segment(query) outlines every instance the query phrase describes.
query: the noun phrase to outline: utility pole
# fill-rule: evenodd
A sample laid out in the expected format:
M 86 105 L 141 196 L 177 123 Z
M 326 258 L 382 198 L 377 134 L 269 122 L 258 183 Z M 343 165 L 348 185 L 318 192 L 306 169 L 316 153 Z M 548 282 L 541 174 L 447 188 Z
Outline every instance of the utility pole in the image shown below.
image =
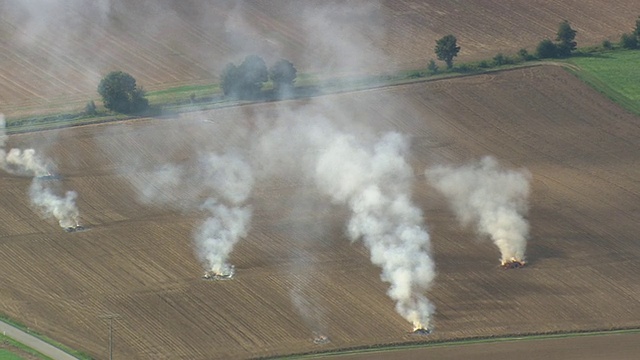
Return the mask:
M 101 318 L 110 320 L 109 321 L 109 327 L 108 342 L 108 346 L 109 360 L 113 360 L 113 319 L 119 319 L 121 315 L 117 314 L 109 314 L 107 315 L 103 315 L 99 317 Z

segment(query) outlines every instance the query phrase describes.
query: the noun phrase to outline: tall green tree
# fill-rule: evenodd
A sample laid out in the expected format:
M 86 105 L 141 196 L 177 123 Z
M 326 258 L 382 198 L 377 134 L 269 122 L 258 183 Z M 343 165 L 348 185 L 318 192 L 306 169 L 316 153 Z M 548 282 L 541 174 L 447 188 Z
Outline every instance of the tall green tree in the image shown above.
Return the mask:
M 456 57 L 461 48 L 457 44 L 457 40 L 455 36 L 449 34 L 436 41 L 435 53 L 436 53 L 438 59 L 445 62 L 448 69 L 451 69 L 453 65 L 453 58 Z
M 98 92 L 102 97 L 105 108 L 113 111 L 127 114 L 141 112 L 148 109 L 148 101 L 145 97 L 145 93 L 142 87 L 137 87 L 135 79 L 130 74 L 120 71 L 112 71 L 101 80 L 98 87 Z
M 572 29 L 568 21 L 564 19 L 564 21 L 560 23 L 557 34 L 556 41 L 558 41 L 557 50 L 559 56 L 570 56 L 572 51 L 574 51 L 577 47 L 577 43 L 575 39 L 577 31 Z

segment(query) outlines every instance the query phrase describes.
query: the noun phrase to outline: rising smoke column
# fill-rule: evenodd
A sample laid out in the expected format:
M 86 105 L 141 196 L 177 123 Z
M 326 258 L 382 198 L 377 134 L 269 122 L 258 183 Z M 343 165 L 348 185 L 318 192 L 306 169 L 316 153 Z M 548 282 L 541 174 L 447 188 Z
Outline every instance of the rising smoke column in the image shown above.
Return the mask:
M 74 191 L 67 191 L 64 197 L 56 195 L 47 185 L 47 181 L 37 177 L 34 177 L 29 190 L 30 199 L 32 204 L 41 211 L 44 217 L 54 217 L 62 228 L 75 228 L 78 224 L 79 212 L 75 202 L 78 194 Z
M 212 197 L 206 200 L 201 208 L 209 212 L 210 216 L 196 231 L 195 238 L 198 255 L 208 269 L 218 274 L 229 273 L 231 267 L 227 262 L 228 257 L 236 243 L 242 238 L 247 236 L 252 214 L 251 207 L 242 205 L 250 194 L 253 186 L 254 180 L 251 168 L 239 155 L 230 153 L 219 155 L 213 153 L 202 157 L 200 161 L 204 184 L 214 189 L 217 194 L 227 205 Z
M 197 209 L 206 212 L 208 216 L 196 229 L 193 234 L 196 254 L 207 270 L 219 274 L 228 274 L 231 268 L 227 260 L 236 243 L 248 233 L 253 210 L 245 203 L 251 192 L 254 182 L 252 169 L 240 154 L 230 151 L 224 154 L 204 153 L 197 157 L 197 163 L 180 165 L 168 163 L 159 166 L 147 176 L 131 179 L 142 203 L 152 205 L 167 206 L 186 211 Z
M 499 249 L 501 253 L 501 262 L 516 261 L 523 262 L 529 229 L 529 224 L 524 217 L 528 210 L 529 181 L 531 176 L 527 170 L 511 170 L 501 167 L 493 157 L 485 157 L 478 162 L 458 167 L 444 166 L 439 166 L 426 170 L 426 177 L 433 186 L 445 195 L 462 225 L 474 224 L 478 233 L 482 235 L 488 235 Z
M 77 197 L 77 193 L 73 191 L 68 191 L 63 198 L 55 194 L 48 181 L 43 179 L 43 176 L 49 175 L 47 163 L 48 162 L 39 157 L 34 149 L 21 149 L 13 148 L 6 152 L 5 147 L 7 137 L 6 134 L 4 115 L 0 114 L 0 143 L 1 147 L 0 152 L 0 164 L 5 172 L 26 176 L 32 176 L 33 180 L 29 190 L 29 194 L 32 205 L 38 209 L 44 218 L 54 217 L 62 228 L 71 228 L 78 225 L 79 212 L 75 202 Z
M 396 303 L 396 311 L 417 328 L 430 328 L 430 321 L 434 308 L 424 294 L 429 288 L 435 276 L 435 266 L 430 256 L 430 238 L 423 225 L 422 212 L 410 202 L 413 171 L 405 159 L 408 149 L 407 139 L 400 134 L 392 132 L 385 135 L 372 146 L 360 143 L 355 136 L 341 133 L 330 137 L 319 155 L 315 171 L 315 180 L 321 190 L 332 197 L 334 201 L 348 204 L 353 214 L 348 224 L 348 234 L 352 241 L 362 239 L 370 251 L 372 262 L 382 268 L 381 280 L 391 283 L 388 294 Z

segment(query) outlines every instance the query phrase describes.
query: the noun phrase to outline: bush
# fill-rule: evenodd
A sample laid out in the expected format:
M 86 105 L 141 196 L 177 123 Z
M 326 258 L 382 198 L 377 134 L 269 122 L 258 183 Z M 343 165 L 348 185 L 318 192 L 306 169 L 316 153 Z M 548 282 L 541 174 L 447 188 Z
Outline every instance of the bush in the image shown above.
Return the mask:
M 558 50 L 556 45 L 550 39 L 546 39 L 541 41 L 538 45 L 536 49 L 536 53 L 537 57 L 541 59 L 550 58 L 556 58 L 558 55 Z
M 427 69 L 430 75 L 434 75 L 438 73 L 438 67 L 436 63 L 433 59 L 431 59 L 428 64 Z
M 524 48 L 523 48 L 518 51 L 518 55 L 522 61 L 527 61 L 534 60 L 535 58 L 535 56 L 531 54 L 529 54 L 528 50 Z
M 638 38 L 634 33 L 628 34 L 626 33 L 621 36 L 620 45 L 622 47 L 626 49 L 637 49 L 639 44 L 638 43 Z
M 148 100 L 144 97 L 145 93 L 142 87 L 138 87 L 134 78 L 130 75 L 121 71 L 112 71 L 102 79 L 98 87 L 98 92 L 102 97 L 105 108 L 113 111 L 127 114 L 132 113 L 136 113 L 144 111 L 148 109 Z
M 94 101 L 92 100 L 90 100 L 85 106 L 84 113 L 87 115 L 93 116 L 97 114 L 97 109 Z
M 613 48 L 613 44 L 608 40 L 604 40 L 601 45 L 603 49 L 610 50 Z
M 494 64 L 498 66 L 503 65 L 510 64 L 514 62 L 508 57 L 501 53 L 496 54 L 493 59 Z

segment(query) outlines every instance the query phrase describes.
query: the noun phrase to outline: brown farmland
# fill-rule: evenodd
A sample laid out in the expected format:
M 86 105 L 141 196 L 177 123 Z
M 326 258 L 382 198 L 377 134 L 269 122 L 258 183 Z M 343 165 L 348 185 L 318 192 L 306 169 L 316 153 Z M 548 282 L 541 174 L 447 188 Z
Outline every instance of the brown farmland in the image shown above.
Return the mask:
M 554 39 L 558 24 L 566 18 L 576 31 L 579 46 L 600 44 L 605 38 L 616 42 L 622 33 L 632 31 L 640 9 L 636 0 L 557 0 L 469 1 L 462 4 L 451 1 L 395 0 L 322 1 L 322 10 L 314 0 L 245 1 L 159 0 L 130 1 L 116 0 L 88 3 L 76 0 L 62 3 L 9 0 L 0 5 L 0 103 L 5 116 L 65 107 L 80 110 L 89 99 L 97 99 L 96 89 L 100 78 L 113 69 L 129 72 L 148 90 L 188 84 L 208 84 L 216 81 L 224 66 L 230 61 L 238 63 L 248 54 L 259 54 L 270 64 L 282 57 L 291 60 L 300 72 L 334 76 L 354 71 L 368 73 L 423 68 L 432 57 L 436 39 L 448 34 L 455 34 L 462 49 L 457 60 L 464 61 L 491 58 L 499 52 L 514 54 L 523 47 L 533 52 L 538 42 L 545 38 Z M 307 21 L 311 15 L 331 19 L 331 28 Z M 350 44 L 342 44 L 341 38 L 357 44 L 358 62 L 351 63 Z
M 56 161 L 63 176 L 61 188 L 78 190 L 82 222 L 92 229 L 68 235 L 51 222 L 35 217 L 26 197 L 29 179 L 2 175 L 0 217 L 0 311 L 57 340 L 105 359 L 108 326 L 100 317 L 114 312 L 115 356 L 132 359 L 231 359 L 414 341 L 409 324 L 395 312 L 377 268 L 370 264 L 367 250 L 360 243 L 350 244 L 343 231 L 349 211 L 318 196 L 312 187 L 285 178 L 257 184 L 249 201 L 255 212 L 250 235 L 236 246 L 230 259 L 237 269 L 237 279 L 223 282 L 201 281 L 202 268 L 195 257 L 191 235 L 204 214 L 141 206 L 124 178 L 166 161 L 185 161 L 199 151 L 248 146 L 262 129 L 272 123 L 276 107 L 301 108 L 305 102 L 261 104 L 184 115 L 179 118 L 142 120 L 10 136 L 8 146 L 33 146 Z M 421 209 L 432 238 L 438 275 L 429 296 L 436 306 L 435 332 L 426 339 L 440 340 L 467 337 L 640 326 L 639 242 L 640 207 L 639 119 L 618 107 L 559 67 L 543 66 L 485 75 L 329 96 L 317 99 L 350 109 L 354 120 L 377 131 L 395 130 L 412 136 L 411 162 L 417 177 L 413 199 Z M 509 165 L 528 168 L 533 174 L 530 219 L 532 231 L 527 255 L 528 267 L 510 271 L 500 271 L 497 251 L 487 239 L 477 239 L 470 229 L 460 229 L 444 201 L 421 176 L 428 165 L 466 161 L 490 154 Z M 294 283 L 306 283 L 307 295 L 322 307 L 330 344 L 314 346 L 311 330 L 292 306 L 289 294 Z M 309 255 L 305 265 L 314 272 L 294 272 L 300 251 Z

